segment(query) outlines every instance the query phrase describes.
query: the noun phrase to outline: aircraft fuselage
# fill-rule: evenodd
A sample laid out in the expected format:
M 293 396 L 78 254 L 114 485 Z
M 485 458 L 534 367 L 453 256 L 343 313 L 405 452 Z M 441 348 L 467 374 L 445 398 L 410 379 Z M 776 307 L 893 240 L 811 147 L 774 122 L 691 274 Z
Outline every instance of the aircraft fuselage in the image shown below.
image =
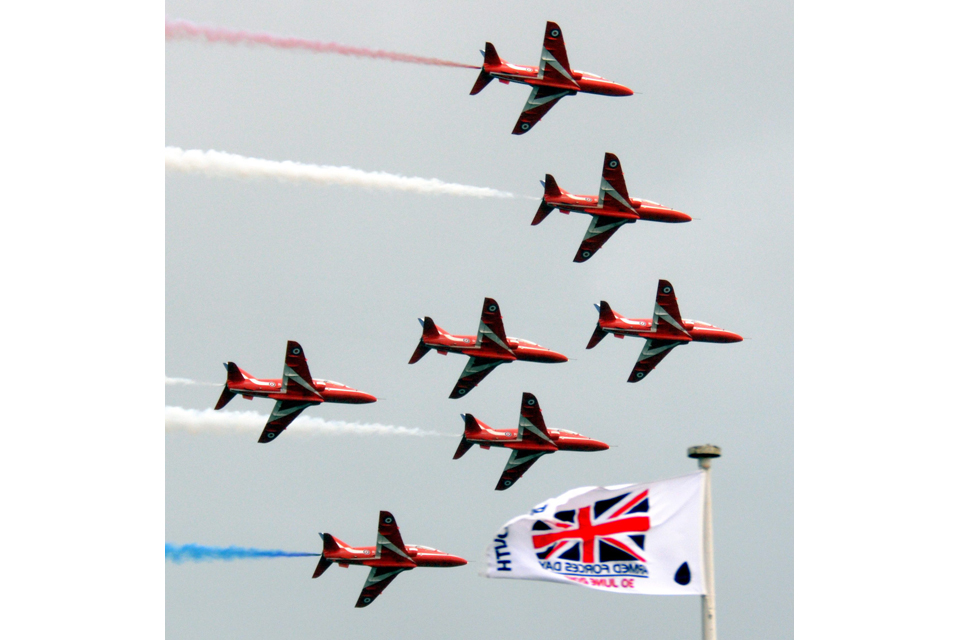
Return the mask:
M 572 95 L 579 92 L 612 96 L 628 96 L 633 95 L 633 91 L 625 86 L 608 80 L 592 73 L 574 70 L 571 74 L 579 89 L 574 88 L 571 84 L 554 82 L 540 77 L 538 67 L 524 66 L 503 62 L 498 66 L 484 64 L 483 70 L 503 83 L 519 83 L 535 86 L 552 87 L 569 91 Z
M 452 335 L 444 332 L 435 337 L 423 337 L 423 343 L 443 355 L 449 352 L 460 353 L 471 357 L 495 359 L 509 362 L 514 360 L 552 363 L 565 362 L 569 359 L 562 354 L 526 340 L 507 337 L 507 344 L 513 354 L 507 354 L 502 351 L 489 349 L 477 345 L 477 337 L 469 335 Z
M 652 330 L 652 319 L 634 319 L 619 317 L 614 320 L 602 320 L 598 323 L 602 329 L 620 338 L 628 336 L 652 339 L 667 339 L 682 342 L 696 342 L 729 343 L 739 342 L 743 339 L 740 335 L 700 321 L 682 319 L 682 325 L 689 335 L 684 335 L 671 327 L 666 334 L 662 329 L 664 323 L 661 324 L 661 330 L 656 332 Z
M 324 551 L 324 558 L 341 566 L 358 565 L 373 567 L 401 567 L 405 568 L 426 567 L 449 567 L 466 565 L 467 561 L 457 556 L 428 547 L 416 545 L 405 545 L 404 551 L 412 559 L 408 561 L 402 558 L 394 559 L 389 559 L 377 556 L 375 546 L 363 547 L 352 547 L 337 539 L 341 547 L 335 551 Z
M 264 397 L 272 399 L 312 403 L 318 404 L 324 402 L 359 404 L 376 402 L 376 398 L 372 395 L 333 381 L 317 379 L 311 381 L 319 391 L 315 394 L 308 391 L 298 385 L 289 385 L 286 391 L 282 391 L 282 379 L 258 379 L 251 377 L 246 377 L 242 382 L 232 382 L 228 381 L 227 386 L 229 390 L 248 399 L 255 397 Z
M 477 423 L 483 431 L 479 434 L 464 435 L 465 439 L 470 443 L 486 448 L 492 446 L 524 451 L 597 451 L 606 450 L 610 447 L 605 443 L 568 430 L 546 429 L 547 434 L 552 440 L 553 444 L 525 441 L 519 440 L 518 429 L 495 429 L 477 419 Z
M 669 208 L 652 201 L 630 197 L 629 202 L 637 213 L 610 206 L 598 206 L 599 196 L 576 195 L 567 193 L 563 193 L 559 196 L 544 195 L 543 202 L 565 213 L 576 212 L 590 215 L 624 219 L 634 222 L 640 220 L 670 223 L 679 223 L 692 221 L 692 217 L 684 213 Z

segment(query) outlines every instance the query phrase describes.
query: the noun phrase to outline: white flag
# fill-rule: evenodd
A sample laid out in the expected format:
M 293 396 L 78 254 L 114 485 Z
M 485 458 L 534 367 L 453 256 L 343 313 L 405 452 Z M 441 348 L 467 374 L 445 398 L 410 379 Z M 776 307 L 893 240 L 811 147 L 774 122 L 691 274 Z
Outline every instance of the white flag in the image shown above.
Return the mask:
M 704 471 L 695 474 L 653 483 L 577 488 L 540 504 L 527 515 L 518 516 L 506 524 L 487 549 L 487 577 L 542 580 L 576 584 L 607 591 L 634 594 L 696 595 L 704 593 L 702 574 Z

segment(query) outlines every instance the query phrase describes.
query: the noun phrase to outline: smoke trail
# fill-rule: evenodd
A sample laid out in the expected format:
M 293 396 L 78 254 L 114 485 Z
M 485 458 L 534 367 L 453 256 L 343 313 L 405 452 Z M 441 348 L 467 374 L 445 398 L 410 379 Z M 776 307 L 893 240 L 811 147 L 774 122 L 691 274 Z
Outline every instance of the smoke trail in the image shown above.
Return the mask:
M 204 39 L 209 42 L 223 42 L 233 44 L 259 44 L 282 49 L 298 49 L 311 51 L 317 53 L 330 53 L 361 57 L 384 59 L 399 62 L 473 69 L 480 69 L 481 67 L 439 59 L 345 45 L 336 43 L 316 41 L 293 37 L 285 37 L 262 33 L 255 33 L 239 30 L 200 25 L 181 19 L 166 19 L 166 40 L 181 39 Z
M 261 433 L 269 417 L 253 411 L 222 411 L 189 409 L 173 406 L 165 406 L 165 425 L 167 431 L 213 432 L 226 433 L 250 432 Z M 299 416 L 285 433 L 343 435 L 341 434 L 415 436 L 419 437 L 434 436 L 452 436 L 434 431 L 375 423 L 369 424 L 327 420 L 310 416 Z
M 202 382 L 186 378 L 172 377 L 165 377 L 165 385 L 169 386 L 173 385 L 204 386 L 221 386 L 218 383 Z
M 234 546 L 226 547 L 213 547 L 193 544 L 177 545 L 165 543 L 165 558 L 177 564 L 187 561 L 199 562 L 213 560 L 223 560 L 230 561 L 236 559 L 276 557 L 294 557 L 317 556 L 322 555 L 317 553 L 289 552 L 278 550 L 268 550 L 252 548 L 243 548 Z
M 274 178 L 282 181 L 309 182 L 324 185 L 331 184 L 413 192 L 425 194 L 440 194 L 469 197 L 487 197 L 514 198 L 513 194 L 489 188 L 448 183 L 435 179 L 402 176 L 380 172 L 368 172 L 353 168 L 306 164 L 292 161 L 276 161 L 253 158 L 217 151 L 186 150 L 167 146 L 165 150 L 165 167 L 170 171 L 200 173 L 211 176 L 242 178 Z

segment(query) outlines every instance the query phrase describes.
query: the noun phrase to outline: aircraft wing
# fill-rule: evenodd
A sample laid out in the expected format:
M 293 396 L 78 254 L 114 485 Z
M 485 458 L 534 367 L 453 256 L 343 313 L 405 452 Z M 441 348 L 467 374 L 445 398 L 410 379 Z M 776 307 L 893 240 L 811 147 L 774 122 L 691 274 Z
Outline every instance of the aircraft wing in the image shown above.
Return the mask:
M 562 34 L 558 24 L 547 21 L 538 76 L 543 79 L 572 90 L 579 91 L 580 87 L 574 78 L 568 61 Z
M 287 345 L 281 389 L 286 394 L 292 384 L 294 391 L 300 391 L 301 389 L 320 397 L 319 390 L 314 386 L 312 379 L 302 347 L 296 341 L 288 341 Z
M 389 511 L 380 511 L 376 551 L 378 557 L 398 563 L 410 564 L 411 569 L 415 564 L 407 553 L 394 516 Z
M 590 224 L 583 239 L 575 257 L 574 262 L 584 262 L 600 249 L 607 240 L 624 224 L 631 222 L 631 220 L 622 218 L 615 218 L 604 216 L 592 216 Z
M 614 208 L 626 212 L 636 212 L 630 201 L 620 162 L 616 155 L 608 152 L 604 158 L 604 165 L 598 201 L 598 206 Z
M 652 321 L 652 330 L 657 333 L 666 334 L 673 334 L 679 337 L 690 337 L 688 331 L 684 328 L 674 290 L 670 282 L 661 279 L 658 283 L 658 289 Z
M 654 369 L 661 360 L 665 358 L 672 349 L 679 345 L 686 344 L 686 341 L 675 341 L 669 340 L 647 339 L 643 349 L 628 379 L 628 382 L 635 383 L 645 378 L 648 373 Z
M 543 446 L 544 445 L 551 446 L 555 450 L 556 446 L 547 431 L 537 399 L 532 393 L 524 392 L 522 398 L 520 420 L 519 418 L 518 436 L 519 440 Z
M 360 608 L 366 607 L 374 601 L 392 581 L 398 574 L 410 569 L 403 567 L 372 567 L 355 607 Z
M 521 115 L 516 124 L 512 134 L 521 135 L 529 130 L 564 96 L 569 95 L 573 91 L 552 87 L 537 86 L 533 88 Z
M 510 487 L 542 456 L 553 452 L 549 451 L 532 451 L 512 450 L 511 455 L 499 480 L 495 490 L 500 491 L 506 490 Z
M 482 381 L 493 369 L 507 361 L 495 359 L 471 357 L 461 375 L 449 398 L 459 398 L 465 395 Z
M 514 356 L 509 346 L 503 325 L 498 303 L 493 298 L 485 298 L 476 341 L 477 346 L 498 352 L 508 356 Z
M 262 433 L 258 442 L 265 443 L 272 441 L 298 417 L 303 410 L 315 403 L 311 403 L 299 401 L 278 400 Z

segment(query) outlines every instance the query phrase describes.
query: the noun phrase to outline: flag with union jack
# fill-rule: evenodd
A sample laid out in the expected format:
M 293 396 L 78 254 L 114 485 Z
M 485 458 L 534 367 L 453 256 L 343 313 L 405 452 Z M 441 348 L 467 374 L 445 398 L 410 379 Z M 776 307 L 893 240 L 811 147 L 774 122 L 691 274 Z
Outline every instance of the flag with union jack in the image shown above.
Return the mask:
M 655 483 L 574 489 L 540 504 L 531 511 L 508 522 L 496 536 L 487 551 L 487 577 L 532 579 L 578 584 L 592 588 L 623 593 L 648 594 L 703 594 L 702 575 L 703 472 Z

